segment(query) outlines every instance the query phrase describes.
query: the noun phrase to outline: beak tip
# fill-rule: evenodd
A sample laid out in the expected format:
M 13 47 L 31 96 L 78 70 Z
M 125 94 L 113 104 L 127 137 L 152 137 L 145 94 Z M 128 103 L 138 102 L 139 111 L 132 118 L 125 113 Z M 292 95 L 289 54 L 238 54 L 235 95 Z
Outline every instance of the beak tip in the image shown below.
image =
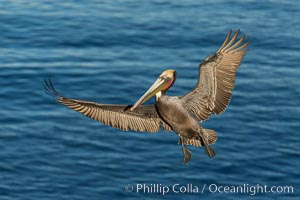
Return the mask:
M 134 111 L 135 110 L 135 106 L 134 106 L 130 108 L 130 111 Z

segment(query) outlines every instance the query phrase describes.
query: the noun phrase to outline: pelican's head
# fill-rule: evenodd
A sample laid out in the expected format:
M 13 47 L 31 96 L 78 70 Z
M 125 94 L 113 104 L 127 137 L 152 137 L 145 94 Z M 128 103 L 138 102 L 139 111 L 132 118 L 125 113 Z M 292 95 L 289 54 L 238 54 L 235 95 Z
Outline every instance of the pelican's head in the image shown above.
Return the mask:
M 153 96 L 156 95 L 159 97 L 161 94 L 161 92 L 164 93 L 172 86 L 175 81 L 176 77 L 176 71 L 171 69 L 164 71 L 153 84 L 147 91 L 134 105 L 131 109 L 132 111 L 140 105 L 147 101 L 149 99 Z

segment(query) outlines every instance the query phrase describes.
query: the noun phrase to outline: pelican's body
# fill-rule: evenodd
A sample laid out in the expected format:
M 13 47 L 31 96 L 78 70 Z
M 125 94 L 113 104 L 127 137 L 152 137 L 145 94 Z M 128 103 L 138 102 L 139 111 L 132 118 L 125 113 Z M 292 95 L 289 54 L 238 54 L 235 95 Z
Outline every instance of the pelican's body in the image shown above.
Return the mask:
M 179 141 L 182 145 L 182 149 L 184 153 L 184 163 L 188 163 L 191 157 L 190 151 L 186 149 L 184 145 L 186 139 L 194 140 L 203 142 L 207 149 L 207 152 L 210 157 L 213 157 L 215 154 L 213 150 L 209 147 L 208 136 L 207 136 L 198 120 L 197 120 L 185 109 L 183 104 L 180 98 L 167 96 L 164 94 L 160 96 L 156 96 L 156 103 L 158 112 L 164 121 L 172 127 L 173 131 L 179 135 L 180 139 Z M 212 135 L 211 137 L 216 137 L 216 135 Z
M 224 112 L 230 100 L 235 79 L 236 72 L 245 54 L 248 50 L 246 48 L 249 42 L 243 43 L 245 36 L 236 41 L 239 31 L 237 31 L 231 39 L 231 30 L 225 40 L 213 57 L 207 56 L 205 60 L 199 65 L 199 76 L 197 84 L 193 90 L 182 96 L 167 96 L 166 92 L 174 83 L 176 79 L 176 71 L 171 69 L 163 72 L 148 90 L 133 106 L 129 105 L 119 105 L 99 104 L 92 102 L 70 99 L 61 95 L 55 90 L 50 81 L 46 82 L 45 87 L 47 92 L 57 98 L 58 101 L 72 109 L 81 113 L 86 116 L 110 126 L 124 130 L 131 130 L 143 132 L 157 132 L 162 128 L 166 131 L 174 130 L 179 136 L 179 142 L 182 146 L 182 150 L 184 155 L 184 163 L 188 163 L 191 157 L 191 153 L 184 145 L 205 146 L 208 157 L 213 157 L 215 154 L 214 150 L 209 146 L 217 141 L 217 135 L 215 131 L 202 128 L 200 122 L 207 119 L 212 113 L 217 114 Z M 153 96 L 155 96 L 156 105 L 141 105 Z
M 201 125 L 198 120 L 195 119 L 184 107 L 182 103 L 178 97 L 174 97 L 163 95 L 156 100 L 156 104 L 158 109 L 158 113 L 161 115 L 162 119 L 168 123 L 176 133 L 185 138 L 192 139 L 200 139 L 198 134 L 201 130 Z
M 178 97 L 173 97 L 165 95 L 161 95 L 163 96 L 158 97 L 156 101 L 156 106 L 157 104 L 158 111 L 161 116 L 163 120 L 167 122 L 177 134 L 186 138 L 193 139 L 197 138 L 198 140 L 198 134 L 196 134 L 200 128 L 200 123 L 184 108 L 182 103 Z

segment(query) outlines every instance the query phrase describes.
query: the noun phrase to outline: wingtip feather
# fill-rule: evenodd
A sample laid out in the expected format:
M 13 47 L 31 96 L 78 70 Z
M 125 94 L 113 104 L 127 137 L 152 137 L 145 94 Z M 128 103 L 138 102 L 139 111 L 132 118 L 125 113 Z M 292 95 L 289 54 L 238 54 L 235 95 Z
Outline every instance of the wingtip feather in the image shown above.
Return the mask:
M 43 85 L 45 90 L 45 93 L 48 95 L 53 97 L 57 99 L 61 97 L 61 96 L 54 87 L 50 78 L 47 79 L 49 80 L 45 80 Z
M 230 38 L 232 33 L 232 29 L 231 28 L 225 39 L 223 43 L 220 48 L 219 48 L 217 52 L 218 52 L 222 49 L 224 48 L 224 47 L 228 42 Z

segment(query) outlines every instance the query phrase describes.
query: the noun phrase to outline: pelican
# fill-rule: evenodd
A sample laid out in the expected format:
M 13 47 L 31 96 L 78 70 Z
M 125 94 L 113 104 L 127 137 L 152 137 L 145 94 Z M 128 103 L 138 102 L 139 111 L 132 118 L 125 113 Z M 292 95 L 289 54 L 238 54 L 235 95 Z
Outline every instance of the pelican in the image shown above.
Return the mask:
M 250 42 L 244 42 L 246 36 L 244 35 L 238 39 L 239 29 L 231 38 L 232 30 L 230 30 L 222 45 L 212 57 L 208 55 L 199 66 L 199 70 L 198 81 L 193 90 L 182 96 L 167 96 L 166 92 L 174 83 L 176 79 L 176 71 L 171 69 L 165 70 L 139 100 L 133 105 L 121 105 L 103 104 L 87 101 L 71 99 L 61 95 L 53 86 L 50 79 L 46 81 L 44 85 L 46 93 L 54 97 L 60 103 L 92 119 L 100 122 L 106 125 L 125 131 L 131 130 L 141 132 L 157 132 L 162 129 L 166 131 L 173 131 L 178 134 L 179 138 L 178 144 L 181 144 L 183 155 L 183 163 L 186 164 L 191 160 L 191 152 L 185 145 L 191 145 L 199 147 L 204 145 L 207 155 L 211 158 L 215 156 L 215 152 L 211 146 L 217 139 L 217 134 L 214 130 L 206 129 L 201 126 L 201 122 L 209 118 L 211 114 L 220 114 L 224 112 L 230 101 L 235 82 L 236 72 L 245 54 L 250 50 L 246 48 Z M 153 96 L 155 96 L 155 105 L 141 105 Z

